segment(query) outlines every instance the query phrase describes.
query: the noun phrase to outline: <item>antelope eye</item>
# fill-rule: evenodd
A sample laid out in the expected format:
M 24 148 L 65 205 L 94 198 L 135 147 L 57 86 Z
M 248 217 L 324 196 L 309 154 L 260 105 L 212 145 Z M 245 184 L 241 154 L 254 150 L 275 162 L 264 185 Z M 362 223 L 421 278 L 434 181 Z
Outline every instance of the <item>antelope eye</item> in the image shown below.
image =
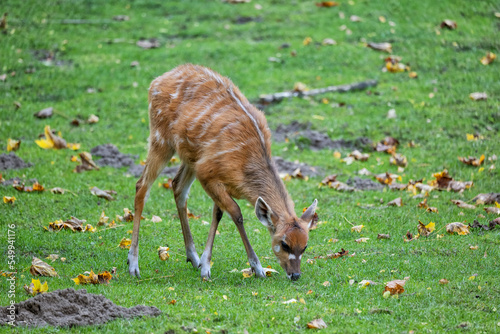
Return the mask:
M 289 246 L 283 241 L 282 240 L 281 245 L 283 250 L 289 253 L 290 253 L 291 250 Z

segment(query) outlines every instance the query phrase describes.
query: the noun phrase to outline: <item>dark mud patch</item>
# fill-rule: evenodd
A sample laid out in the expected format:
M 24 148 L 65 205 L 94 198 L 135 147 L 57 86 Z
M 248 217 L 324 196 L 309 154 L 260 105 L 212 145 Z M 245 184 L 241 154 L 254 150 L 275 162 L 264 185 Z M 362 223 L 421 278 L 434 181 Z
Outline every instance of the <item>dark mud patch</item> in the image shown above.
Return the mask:
M 138 159 L 137 155 L 124 154 L 120 152 L 116 146 L 112 144 L 103 144 L 92 148 L 90 152 L 99 166 L 107 166 L 115 168 L 128 167 L 134 165 L 134 160 Z M 101 159 L 95 159 L 95 157 L 99 157 Z
M 378 182 L 376 182 L 370 179 L 364 179 L 357 176 L 353 178 L 349 178 L 346 182 L 346 184 L 355 188 L 359 190 L 374 190 L 381 191 L 383 190 L 385 186 Z
M 305 176 L 315 177 L 323 173 L 319 168 L 310 166 L 304 163 L 293 162 L 285 160 L 278 156 L 273 158 L 273 160 L 277 169 L 280 174 L 283 173 L 291 174 L 298 168 L 300 168 L 301 173 Z
M 327 149 L 342 149 L 353 150 L 355 149 L 362 150 L 372 147 L 372 142 L 369 138 L 363 137 L 359 137 L 353 140 L 343 140 L 345 139 L 332 140 L 327 134 L 313 130 L 311 130 L 311 123 L 301 123 L 293 120 L 289 125 L 279 124 L 273 134 L 274 141 L 282 142 L 288 139 L 295 142 L 300 147 L 308 147 L 314 150 Z
M 24 162 L 21 158 L 16 155 L 16 154 L 12 152 L 8 154 L 4 153 L 0 154 L 0 170 L 20 169 L 29 167 L 33 166 L 31 165 L 33 164 Z
M 85 326 L 102 324 L 120 318 L 131 318 L 143 316 L 157 316 L 161 314 L 161 311 L 155 307 L 150 307 L 142 305 L 138 305 L 131 308 L 127 308 L 117 305 L 102 295 L 89 294 L 85 289 L 77 290 L 71 289 L 57 290 L 49 293 L 41 294 L 22 302 L 15 304 L 15 320 L 14 324 L 17 326 L 38 327 L 48 326 L 63 327 Z M 0 307 L 0 325 L 8 325 L 10 312 L 9 307 Z

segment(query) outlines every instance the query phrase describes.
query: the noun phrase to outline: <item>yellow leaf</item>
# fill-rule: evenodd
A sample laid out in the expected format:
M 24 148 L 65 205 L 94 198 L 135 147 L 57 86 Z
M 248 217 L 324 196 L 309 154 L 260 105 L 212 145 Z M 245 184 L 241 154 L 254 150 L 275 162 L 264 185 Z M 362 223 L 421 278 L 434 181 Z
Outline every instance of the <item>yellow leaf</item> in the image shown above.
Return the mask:
M 17 151 L 19 149 L 21 141 L 19 140 L 14 140 L 10 138 L 7 141 L 7 151 Z
M 53 142 L 47 139 L 39 139 L 34 142 L 40 147 L 44 149 L 50 149 L 54 147 L 54 146 Z
M 169 247 L 161 247 L 161 245 L 158 249 L 158 253 L 159 257 L 162 261 L 164 261 L 168 260 L 170 256 L 168 252 L 169 251 Z
M 4 196 L 3 199 L 4 203 L 11 203 L 13 204 L 16 200 L 17 199 L 13 196 L 9 197 L 10 196 Z
M 353 226 L 351 227 L 351 231 L 355 232 L 353 231 L 355 231 L 359 233 L 360 233 L 362 229 L 365 226 L 363 225 L 356 225 L 358 226 Z
M 68 148 L 75 151 L 80 149 L 81 145 L 82 144 L 76 143 L 67 143 L 67 148 Z
M 341 158 L 341 153 L 337 151 L 336 150 L 333 154 L 334 158 L 339 159 Z
M 448 224 L 447 223 L 446 228 L 447 232 L 451 234 L 456 233 L 460 235 L 466 235 L 470 233 L 469 228 L 469 226 L 462 224 L 464 223 L 459 222 L 456 222 Z
M 327 328 L 327 326 L 323 319 L 319 318 L 320 319 L 315 319 L 308 323 L 307 326 L 310 329 L 322 329 Z
M 131 239 L 126 239 L 128 238 L 123 237 L 119 244 L 119 247 L 123 249 L 130 249 L 131 243 Z
M 476 140 L 478 139 L 472 134 L 467 133 L 466 135 L 467 141 L 471 141 Z
M 312 42 L 312 38 L 310 37 L 306 37 L 303 41 L 303 45 L 308 45 Z
M 430 231 L 428 232 L 433 232 L 435 229 L 435 223 L 431 222 L 427 225 L 425 225 L 426 229 Z
M 24 286 L 25 291 L 29 294 L 33 295 L 34 296 L 40 293 L 44 293 L 48 291 L 48 286 L 46 281 L 42 286 L 40 280 L 31 279 L 33 280 L 29 286 L 25 285 Z

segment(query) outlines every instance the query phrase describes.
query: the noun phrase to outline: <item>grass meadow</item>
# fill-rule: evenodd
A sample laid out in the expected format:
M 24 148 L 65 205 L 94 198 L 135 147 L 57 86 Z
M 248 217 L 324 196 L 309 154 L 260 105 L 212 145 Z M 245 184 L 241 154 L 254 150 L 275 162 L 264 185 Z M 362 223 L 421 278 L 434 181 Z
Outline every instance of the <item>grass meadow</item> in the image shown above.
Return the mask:
M 449 201 L 456 198 L 471 204 L 475 195 L 500 191 L 499 162 L 493 159 L 500 154 L 500 61 L 484 66 L 479 60 L 489 52 L 500 53 L 500 4 L 496 1 L 397 1 L 341 0 L 338 7 L 317 7 L 315 1 L 254 1 L 238 4 L 214 1 L 115 0 L 22 1 L 4 0 L 0 6 L 0 14 L 8 11 L 7 26 L 0 35 L 0 82 L 0 153 L 7 153 L 7 138 L 22 140 L 17 155 L 34 166 L 23 169 L 1 171 L 3 178 L 37 179 L 47 190 L 58 186 L 69 191 L 64 194 L 18 192 L 10 186 L 0 186 L 0 196 L 16 196 L 14 205 L 0 203 L 0 270 L 10 271 L 7 263 L 8 225 L 15 224 L 16 302 L 31 298 L 22 287 L 33 279 L 29 271 L 33 255 L 48 262 L 57 270 L 58 277 L 42 277 L 51 291 L 73 287 L 104 295 L 118 305 L 129 307 L 140 304 L 159 307 L 162 316 L 115 321 L 94 327 L 28 329 L 0 327 L 0 332 L 151 333 L 285 333 L 306 331 L 308 322 L 321 317 L 329 327 L 321 331 L 332 333 L 500 333 L 500 226 L 492 230 L 472 229 L 469 235 L 447 234 L 445 225 L 454 222 L 487 224 L 499 215 L 485 213 L 483 205 L 464 210 Z M 71 156 L 101 144 L 112 143 L 123 153 L 138 155 L 137 163 L 146 158 L 148 131 L 147 90 L 152 79 L 180 64 L 189 62 L 204 65 L 232 79 L 249 100 L 257 103 L 259 95 L 290 90 L 299 81 L 311 89 L 375 79 L 379 85 L 363 91 L 317 95 L 308 99 L 294 98 L 263 107 L 271 129 L 293 121 L 310 122 L 312 129 L 328 134 L 331 139 L 353 140 L 363 135 L 375 143 L 390 135 L 400 141 L 397 152 L 406 155 L 409 165 L 403 170 L 389 163 L 389 154 L 366 149 L 370 159 L 347 164 L 334 156 L 334 150 L 311 150 L 301 139 L 272 143 L 273 155 L 321 168 L 322 176 L 284 181 L 299 213 L 317 197 L 320 225 L 310 232 L 309 246 L 302 260 L 302 277 L 296 282 L 289 281 L 273 255 L 269 235 L 246 202 L 239 201 L 249 238 L 264 267 L 268 265 L 280 272 L 266 279 L 244 278 L 239 270 L 249 267 L 243 245 L 232 221 L 224 214 L 214 243 L 212 278 L 204 282 L 186 260 L 180 224 L 171 190 L 154 185 L 144 211 L 140 239 L 141 281 L 127 275 L 127 250 L 117 247 L 123 237 L 130 238 L 131 223 L 120 223 L 113 230 L 99 227 L 95 233 L 48 232 L 43 228 L 51 222 L 76 216 L 95 227 L 103 210 L 112 220 L 126 208 L 133 209 L 136 178 L 127 174 L 127 169 L 109 168 L 74 174 Z M 341 192 L 319 185 L 324 176 L 336 174 L 343 183 L 365 168 L 374 173 L 396 173 L 404 184 L 412 180 L 432 181 L 432 174 L 446 169 L 455 180 L 475 182 L 471 188 L 460 193 L 434 190 L 425 195 L 429 205 L 438 208 L 438 214 L 417 207 L 422 200 L 409 191 L 369 191 Z M 191 213 L 202 216 L 189 222 L 200 256 L 208 233 L 212 202 L 195 181 L 187 204 Z M 397 73 L 384 72 L 386 53 L 365 47 L 367 42 L 390 42 L 395 54 L 419 76 L 411 79 L 408 71 Z M 47 124 L 69 142 L 82 144 L 79 151 L 42 149 L 34 142 Z M 71 279 L 86 271 L 105 271 L 114 267 L 118 269 L 109 285 L 76 286 Z M 383 298 L 384 282 L 410 277 L 399 297 Z M 428 236 L 405 243 L 407 230 L 416 235 L 419 220 L 426 224 L 435 222 L 436 230 Z M 89 193 L 92 187 L 116 190 L 115 201 L 108 202 Z M 9 305 L 7 278 L 0 277 L 0 306 Z M 482 166 L 467 166 L 456 157 L 486 156 Z M 141 38 L 157 38 L 159 48 L 143 49 L 135 44 Z M 34 112 L 53 106 L 55 115 L 46 119 L 34 118 Z M 157 256 L 158 246 L 170 246 L 170 259 L 163 263 Z M 74 118 L 86 120 L 93 114 L 100 118 L 96 124 L 70 125 Z M 314 258 L 343 250 L 355 256 L 326 259 Z M 489 99 L 474 101 L 468 97 L 472 92 L 486 92 Z M 456 22 L 458 28 L 450 30 L 439 26 L 445 18 Z M 384 207 L 387 202 L 401 196 L 403 207 Z M 66 258 L 66 262 L 45 260 L 52 253 Z M 380 285 L 358 286 L 362 280 L 370 280 Z M 113 20 L 116 15 L 128 15 L 129 21 Z M 360 233 L 351 230 L 352 225 L 365 225 Z M 391 239 L 376 239 L 379 233 L 391 234 Z M 388 110 L 395 109 L 396 118 L 387 118 Z M 323 45 L 326 38 L 333 39 L 336 45 Z M 162 222 L 152 223 L 152 214 L 162 218 Z M 338 150 L 344 159 L 351 150 Z M 360 238 L 369 238 L 364 244 L 354 241 Z M 295 298 L 297 303 L 282 303 Z

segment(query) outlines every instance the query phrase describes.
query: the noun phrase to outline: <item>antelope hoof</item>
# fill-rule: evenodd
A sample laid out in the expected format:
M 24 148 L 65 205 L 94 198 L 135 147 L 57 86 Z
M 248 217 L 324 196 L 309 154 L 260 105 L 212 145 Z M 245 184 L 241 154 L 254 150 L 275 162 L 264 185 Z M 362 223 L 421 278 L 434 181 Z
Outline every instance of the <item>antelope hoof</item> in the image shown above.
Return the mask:
M 263 278 L 267 277 L 266 276 L 266 275 L 262 267 L 263 266 L 258 266 L 260 267 L 254 267 L 253 269 L 255 272 L 256 277 Z
M 186 255 L 188 255 L 187 256 L 186 262 L 191 262 L 192 265 L 194 269 L 198 269 L 200 266 L 200 261 L 198 255 L 197 256 L 196 252 L 190 252 L 188 251 Z
M 135 257 L 129 254 L 127 262 L 129 267 L 129 273 L 131 276 L 135 276 L 140 279 L 140 273 L 138 263 L 138 257 Z
M 205 279 L 209 279 L 211 276 L 211 271 L 210 266 L 201 266 L 201 276 L 202 280 Z

